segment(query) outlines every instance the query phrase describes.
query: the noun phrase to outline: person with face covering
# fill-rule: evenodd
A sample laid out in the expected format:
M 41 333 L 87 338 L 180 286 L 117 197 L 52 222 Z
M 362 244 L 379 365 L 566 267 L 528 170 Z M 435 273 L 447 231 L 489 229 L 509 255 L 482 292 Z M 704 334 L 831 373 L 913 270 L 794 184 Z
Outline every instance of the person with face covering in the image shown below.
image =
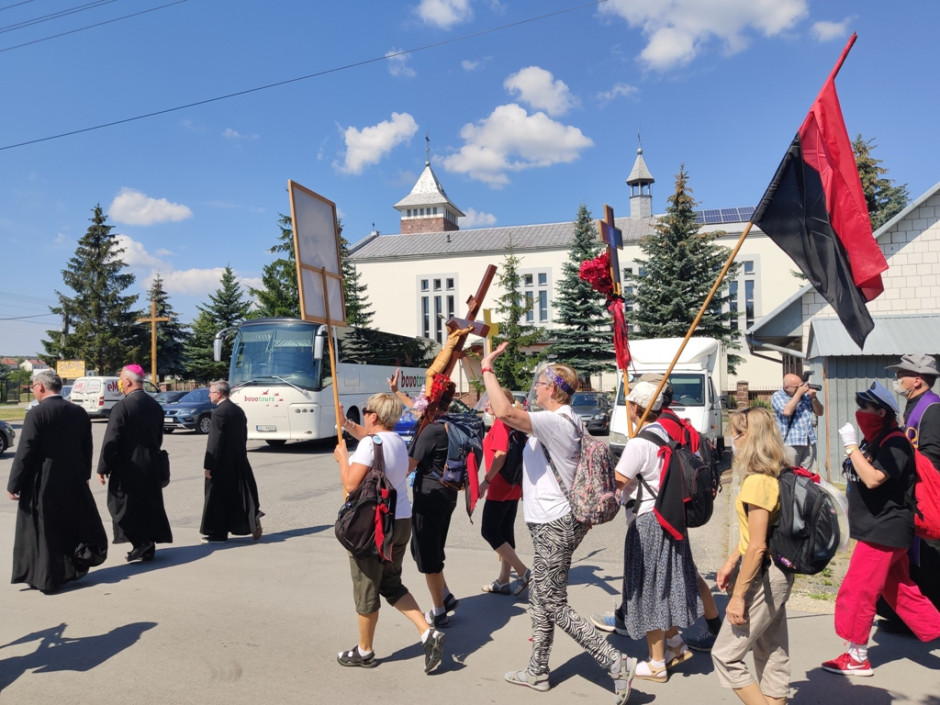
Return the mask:
M 856 419 L 862 438 L 860 443 L 853 425 L 846 423 L 839 431 L 847 457 L 843 467 L 846 478 L 850 535 L 857 543 L 836 600 L 835 613 L 835 632 L 848 643 L 845 653 L 834 659 L 823 663 L 822 668 L 828 672 L 851 676 L 872 676 L 873 672 L 868 657 L 868 642 L 879 596 L 883 596 L 889 605 L 922 642 L 940 637 L 940 612 L 920 591 L 910 578 L 908 550 L 913 538 L 913 512 L 910 501 L 915 480 L 915 460 L 910 442 L 898 429 L 897 415 L 900 411 L 892 395 L 881 383 L 875 382 L 869 388 L 856 394 L 857 410 Z

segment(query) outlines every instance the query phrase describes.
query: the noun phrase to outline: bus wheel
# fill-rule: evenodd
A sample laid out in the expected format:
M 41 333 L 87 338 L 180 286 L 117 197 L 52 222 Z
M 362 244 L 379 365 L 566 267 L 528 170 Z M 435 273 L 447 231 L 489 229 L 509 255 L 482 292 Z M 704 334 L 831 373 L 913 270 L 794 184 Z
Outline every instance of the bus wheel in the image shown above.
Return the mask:
M 270 446 L 274 447 L 278 447 L 282 446 L 286 443 L 286 439 L 269 439 L 264 442 Z
M 353 407 L 347 411 L 346 418 L 353 423 L 358 424 L 360 423 L 360 416 L 359 412 L 357 408 Z M 343 435 L 344 440 L 348 442 L 355 440 L 353 436 L 344 430 Z

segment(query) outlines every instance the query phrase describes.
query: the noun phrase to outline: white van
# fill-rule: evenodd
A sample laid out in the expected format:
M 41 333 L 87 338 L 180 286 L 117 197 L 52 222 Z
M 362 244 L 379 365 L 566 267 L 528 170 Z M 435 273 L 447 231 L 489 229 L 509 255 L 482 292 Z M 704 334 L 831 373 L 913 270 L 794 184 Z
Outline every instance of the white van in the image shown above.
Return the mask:
M 93 376 L 77 378 L 72 387 L 70 401 L 85 409 L 89 416 L 107 418 L 112 408 L 124 396 L 119 387 L 119 378 L 115 376 Z M 148 380 L 144 380 L 144 389 L 149 394 L 155 394 L 159 392 L 156 386 Z

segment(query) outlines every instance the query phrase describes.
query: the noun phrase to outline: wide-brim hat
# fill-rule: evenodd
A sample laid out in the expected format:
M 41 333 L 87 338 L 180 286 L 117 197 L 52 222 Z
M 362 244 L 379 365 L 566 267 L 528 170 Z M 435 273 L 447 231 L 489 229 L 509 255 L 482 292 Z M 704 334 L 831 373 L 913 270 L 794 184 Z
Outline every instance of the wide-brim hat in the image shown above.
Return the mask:
M 887 366 L 885 369 L 909 372 L 918 375 L 924 375 L 936 377 L 940 376 L 940 369 L 937 365 L 936 359 L 931 355 L 919 353 L 902 355 L 900 362 L 896 364 Z
M 628 402 L 632 402 L 645 409 L 649 409 L 656 412 L 662 408 L 663 398 L 662 392 L 654 397 L 658 384 L 646 381 L 640 381 L 636 385 L 630 392 L 627 398 Z
M 880 383 L 875 380 L 868 389 L 856 393 L 856 399 L 894 412 L 895 414 L 900 413 L 899 407 L 892 393 Z

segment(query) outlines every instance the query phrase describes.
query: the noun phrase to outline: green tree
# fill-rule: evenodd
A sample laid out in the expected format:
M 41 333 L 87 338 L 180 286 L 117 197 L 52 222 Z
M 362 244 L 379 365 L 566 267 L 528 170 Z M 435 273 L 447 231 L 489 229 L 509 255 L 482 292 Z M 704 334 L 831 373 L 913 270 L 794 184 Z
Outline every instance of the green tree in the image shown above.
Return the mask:
M 594 291 L 588 283 L 579 278 L 581 262 L 597 257 L 601 249 L 598 233 L 586 205 L 581 204 L 575 222 L 574 237 L 565 262 L 562 267 L 562 278 L 557 287 L 557 296 L 555 302 L 556 320 L 561 325 L 553 331 L 555 339 L 544 352 L 547 358 L 572 366 L 578 373 L 589 380 L 590 376 L 615 367 L 612 333 L 604 295 Z
M 91 224 L 62 273 L 65 285 L 75 293 L 72 297 L 56 290 L 59 304 L 49 309 L 64 320 L 63 330 L 47 330 L 48 339 L 42 341 L 45 353 L 42 357 L 46 363 L 52 365 L 56 359 L 80 359 L 85 361 L 87 369 L 104 375 L 116 373 L 124 364 L 140 360 L 147 343 L 146 333 L 136 321 L 142 314 L 134 308 L 139 296 L 124 293 L 135 281 L 134 275 L 125 271 L 125 264 L 121 257 L 124 251 L 119 245 L 100 204 L 94 207 Z
M 269 249 L 270 253 L 279 255 L 274 261 L 264 266 L 262 270 L 262 289 L 249 288 L 250 293 L 257 301 L 257 308 L 252 313 L 253 317 L 300 317 L 300 310 L 296 263 L 291 217 L 279 213 L 277 224 L 281 232 L 276 244 Z
M 868 207 L 873 232 L 878 229 L 905 208 L 909 201 L 909 194 L 906 183 L 895 187 L 893 180 L 886 178 L 888 170 L 881 166 L 882 160 L 873 158 L 872 152 L 877 146 L 874 139 L 866 140 L 859 133 L 852 144 L 855 159 Z
M 637 258 L 638 271 L 628 277 L 634 288 L 633 295 L 626 298 L 633 308 L 626 316 L 635 338 L 684 337 L 701 308 L 729 254 L 729 250 L 717 244 L 718 233 L 701 233 L 694 210 L 696 206 L 687 183 L 688 177 L 683 165 L 676 177 L 674 193 L 668 198 L 666 214 L 659 219 L 654 233 L 642 239 L 638 245 L 647 258 Z M 730 310 L 728 282 L 737 275 L 737 264 L 731 267 L 693 335 L 712 337 L 724 342 L 729 350 L 739 349 L 740 344 L 730 322 L 738 315 Z M 729 368 L 734 372 L 734 366 L 744 360 L 739 356 L 729 354 Z
M 173 310 L 161 277 L 158 272 L 154 277 L 147 296 L 148 302 L 152 301 L 156 303 L 156 316 L 160 318 L 165 317 L 171 320 L 156 323 L 157 337 L 157 374 L 164 378 L 168 376 L 178 377 L 186 374 L 185 347 L 191 336 L 187 326 L 179 322 L 178 314 Z M 148 345 L 143 356 L 144 368 L 149 371 L 152 367 L 150 356 L 151 346 Z M 144 325 L 149 335 L 150 323 Z
M 251 304 L 246 300 L 230 266 L 226 266 L 221 279 L 220 286 L 210 297 L 207 305 L 197 307 L 200 312 L 192 326 L 193 334 L 185 349 L 187 359 L 186 370 L 191 377 L 200 382 L 206 383 L 216 379 L 225 379 L 228 375 L 228 364 L 232 350 L 232 341 L 230 337 L 223 341 L 222 360 L 218 362 L 213 361 L 213 343 L 216 333 L 223 329 L 237 325 L 247 318 Z
M 494 348 L 503 342 L 508 342 L 506 353 L 496 359 L 494 363 L 495 372 L 502 386 L 511 390 L 527 390 L 531 384 L 534 370 L 538 358 L 537 354 L 523 352 L 523 348 L 534 345 L 544 338 L 544 331 L 526 322 L 528 312 L 532 310 L 534 301 L 523 296 L 521 289 L 521 278 L 518 271 L 522 260 L 517 256 L 510 240 L 502 267 L 499 273 L 498 282 L 504 292 L 496 301 L 495 311 L 500 315 L 499 332 L 493 339 Z

